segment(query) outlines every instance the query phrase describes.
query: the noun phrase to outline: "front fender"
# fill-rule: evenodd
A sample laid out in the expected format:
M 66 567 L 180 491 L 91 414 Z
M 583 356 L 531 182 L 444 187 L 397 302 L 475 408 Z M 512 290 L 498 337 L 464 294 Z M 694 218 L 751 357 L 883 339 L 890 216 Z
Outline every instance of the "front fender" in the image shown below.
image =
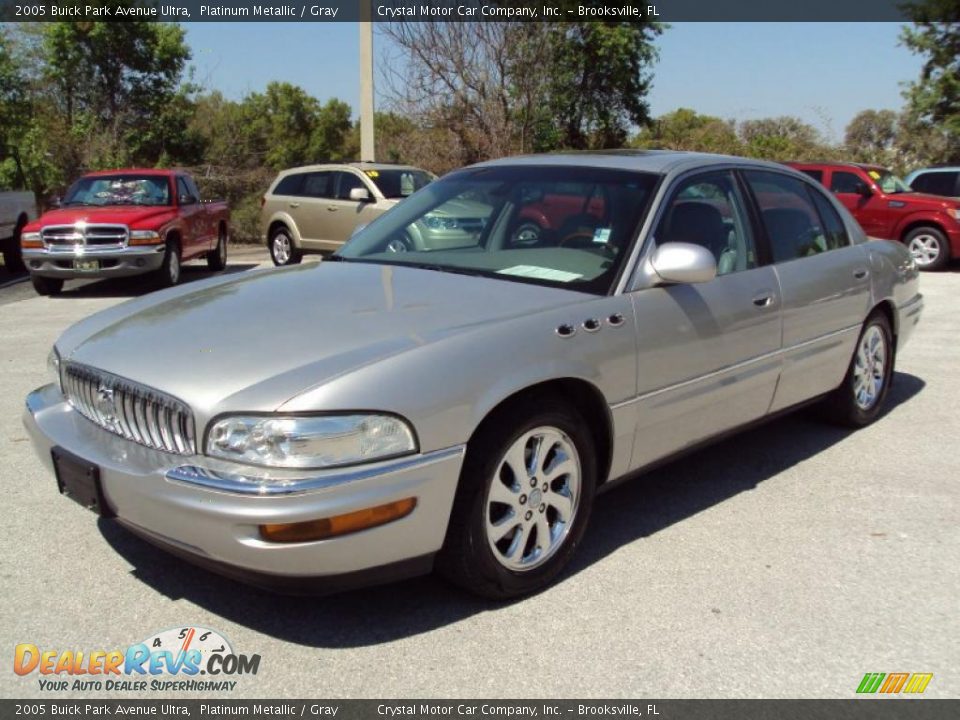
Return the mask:
M 941 212 L 929 210 L 918 211 L 912 212 L 900 219 L 895 226 L 893 239 L 902 240 L 907 228 L 922 223 L 935 226 L 943 231 L 946 226 L 947 219 Z

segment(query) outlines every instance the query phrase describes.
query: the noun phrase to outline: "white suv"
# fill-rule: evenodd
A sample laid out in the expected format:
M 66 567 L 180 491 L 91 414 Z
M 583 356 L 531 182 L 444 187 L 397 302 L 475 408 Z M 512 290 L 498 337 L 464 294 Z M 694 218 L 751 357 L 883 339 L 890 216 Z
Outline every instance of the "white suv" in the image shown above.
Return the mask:
M 261 206 L 261 234 L 276 265 L 298 264 L 305 252 L 334 251 L 350 238 L 357 227 L 367 224 L 408 196 L 435 179 L 434 175 L 417 167 L 375 163 L 349 163 L 305 166 L 281 171 L 263 198 Z

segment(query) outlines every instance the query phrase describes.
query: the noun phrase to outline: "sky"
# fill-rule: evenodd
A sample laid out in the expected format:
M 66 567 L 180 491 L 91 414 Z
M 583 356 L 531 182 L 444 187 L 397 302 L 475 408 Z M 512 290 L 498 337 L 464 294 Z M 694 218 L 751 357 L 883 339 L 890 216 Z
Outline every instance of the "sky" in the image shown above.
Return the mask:
M 893 23 L 674 23 L 657 41 L 660 52 L 649 102 L 654 116 L 686 106 L 702 113 L 740 120 L 766 116 L 795 115 L 815 126 L 833 140 L 842 139 L 843 129 L 853 116 L 863 109 L 901 109 L 903 84 L 918 77 L 922 60 L 898 44 L 901 25 Z M 185 23 L 197 80 L 206 90 L 219 90 L 232 100 L 263 89 L 270 80 L 286 81 L 300 86 L 322 101 L 336 97 L 359 109 L 359 29 L 356 23 L 204 23 Z M 378 60 L 387 49 L 382 38 L 375 36 L 375 55 Z

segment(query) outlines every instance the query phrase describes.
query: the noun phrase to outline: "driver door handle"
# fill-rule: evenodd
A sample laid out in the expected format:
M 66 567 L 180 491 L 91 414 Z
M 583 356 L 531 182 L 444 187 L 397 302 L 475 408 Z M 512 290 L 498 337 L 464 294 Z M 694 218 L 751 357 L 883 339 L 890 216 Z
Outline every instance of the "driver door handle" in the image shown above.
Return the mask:
M 856 279 L 860 279 L 860 280 L 864 279 L 869 275 L 869 271 L 864 268 L 859 268 L 853 271 L 853 275 Z
M 760 308 L 769 307 L 773 302 L 773 293 L 769 291 L 762 291 L 754 296 L 752 300 L 754 305 Z
M 336 206 L 327 206 L 327 210 L 331 212 L 336 212 L 339 208 Z

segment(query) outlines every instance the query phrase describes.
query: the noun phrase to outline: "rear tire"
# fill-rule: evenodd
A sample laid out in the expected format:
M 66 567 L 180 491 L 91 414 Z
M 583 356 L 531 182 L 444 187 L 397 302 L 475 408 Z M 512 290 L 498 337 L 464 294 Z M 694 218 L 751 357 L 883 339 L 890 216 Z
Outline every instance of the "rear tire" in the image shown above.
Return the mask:
M 487 598 L 504 599 L 537 592 L 551 583 L 571 559 L 587 527 L 596 487 L 596 458 L 592 437 L 579 414 L 570 406 L 550 396 L 536 396 L 509 403 L 485 420 L 469 443 L 443 548 L 437 556 L 437 571 L 456 585 Z
M 934 271 L 943 269 L 950 260 L 951 254 L 949 242 L 945 234 L 937 228 L 928 226 L 916 228 L 905 235 L 903 241 L 920 270 Z
M 213 271 L 221 271 L 225 269 L 227 264 L 227 249 L 228 237 L 226 229 L 221 226 L 218 232 L 218 239 L 217 244 L 214 249 L 209 252 L 206 257 L 208 268 Z
M 272 260 L 276 266 L 282 266 L 298 264 L 302 258 L 302 251 L 296 247 L 290 230 L 284 226 L 279 226 L 271 233 L 269 241 L 269 249 Z
M 880 414 L 890 386 L 894 368 L 895 354 L 892 331 L 887 317 L 882 313 L 877 312 L 868 317 L 861 331 L 843 383 L 826 398 L 822 406 L 826 420 L 839 425 L 855 428 L 863 427 L 873 422 Z
M 166 244 L 163 260 L 161 266 L 155 273 L 155 282 L 159 288 L 173 287 L 180 282 L 182 270 L 179 244 L 175 240 L 169 239 Z
M 64 284 L 64 280 L 59 278 L 53 278 L 43 277 L 35 275 L 31 275 L 31 283 L 36 292 L 42 296 L 54 296 L 60 294 Z

